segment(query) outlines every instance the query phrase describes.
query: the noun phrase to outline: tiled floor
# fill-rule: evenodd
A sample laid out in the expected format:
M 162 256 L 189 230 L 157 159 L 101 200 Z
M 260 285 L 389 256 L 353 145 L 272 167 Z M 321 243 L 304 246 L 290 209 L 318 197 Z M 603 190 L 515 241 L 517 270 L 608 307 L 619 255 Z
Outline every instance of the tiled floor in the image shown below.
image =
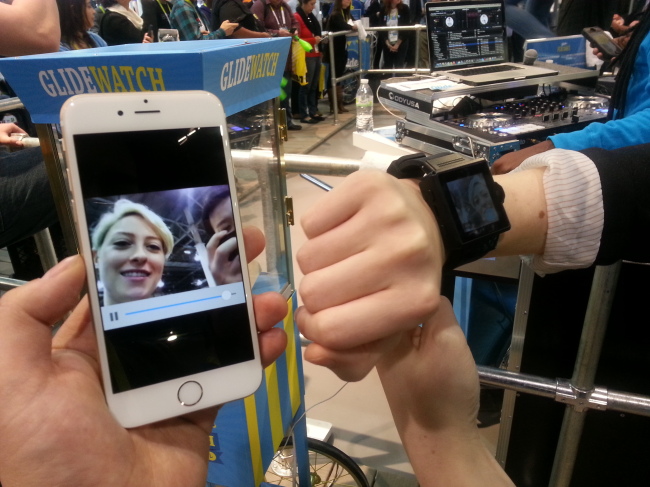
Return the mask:
M 350 111 L 346 113 L 339 113 L 337 122 L 335 124 L 333 115 L 327 115 L 326 120 L 315 124 L 301 124 L 303 130 L 297 131 L 289 131 L 288 140 L 284 145 L 284 149 L 285 153 L 306 154 L 313 151 L 331 136 L 340 131 L 345 129 L 355 118 L 354 105 L 346 106 Z M 329 104 L 325 101 L 321 101 L 318 106 L 322 114 L 329 114 Z M 294 119 L 295 124 L 300 122 Z

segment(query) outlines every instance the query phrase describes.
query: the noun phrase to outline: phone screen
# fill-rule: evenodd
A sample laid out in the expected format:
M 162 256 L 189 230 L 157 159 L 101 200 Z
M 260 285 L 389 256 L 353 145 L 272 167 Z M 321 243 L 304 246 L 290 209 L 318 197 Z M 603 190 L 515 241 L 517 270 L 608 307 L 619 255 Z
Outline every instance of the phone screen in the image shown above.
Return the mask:
M 221 127 L 191 128 L 73 135 L 89 237 L 93 248 L 96 283 L 113 392 L 117 393 L 255 359 L 230 191 Z

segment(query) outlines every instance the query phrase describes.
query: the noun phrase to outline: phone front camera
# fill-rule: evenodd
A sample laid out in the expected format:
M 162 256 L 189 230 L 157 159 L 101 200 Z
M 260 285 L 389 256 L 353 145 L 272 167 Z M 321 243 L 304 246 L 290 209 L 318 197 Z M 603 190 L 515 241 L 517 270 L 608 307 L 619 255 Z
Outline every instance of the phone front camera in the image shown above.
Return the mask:
M 144 99 L 144 103 L 148 103 L 148 100 L 146 99 Z
M 121 110 L 116 113 L 120 116 L 124 115 L 123 114 L 123 110 L 122 112 Z

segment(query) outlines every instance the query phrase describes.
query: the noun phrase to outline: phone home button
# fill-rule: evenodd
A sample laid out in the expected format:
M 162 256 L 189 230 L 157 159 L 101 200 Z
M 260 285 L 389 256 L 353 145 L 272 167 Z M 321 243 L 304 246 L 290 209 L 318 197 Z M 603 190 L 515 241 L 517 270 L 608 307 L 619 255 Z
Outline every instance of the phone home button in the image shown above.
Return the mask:
M 178 391 L 178 399 L 181 404 L 185 406 L 193 406 L 197 404 L 201 399 L 203 394 L 203 390 L 201 386 L 198 382 L 193 381 L 189 381 L 183 384 L 182 384 Z

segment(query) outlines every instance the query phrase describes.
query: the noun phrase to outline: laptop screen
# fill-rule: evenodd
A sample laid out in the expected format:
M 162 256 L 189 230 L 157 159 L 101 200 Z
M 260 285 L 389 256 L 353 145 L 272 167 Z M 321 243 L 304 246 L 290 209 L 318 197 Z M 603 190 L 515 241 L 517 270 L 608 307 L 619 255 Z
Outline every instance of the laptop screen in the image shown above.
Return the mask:
M 508 61 L 505 30 L 503 0 L 497 1 L 466 1 L 426 3 L 429 52 L 432 71 L 447 70 L 451 68 L 469 67 L 500 63 Z

